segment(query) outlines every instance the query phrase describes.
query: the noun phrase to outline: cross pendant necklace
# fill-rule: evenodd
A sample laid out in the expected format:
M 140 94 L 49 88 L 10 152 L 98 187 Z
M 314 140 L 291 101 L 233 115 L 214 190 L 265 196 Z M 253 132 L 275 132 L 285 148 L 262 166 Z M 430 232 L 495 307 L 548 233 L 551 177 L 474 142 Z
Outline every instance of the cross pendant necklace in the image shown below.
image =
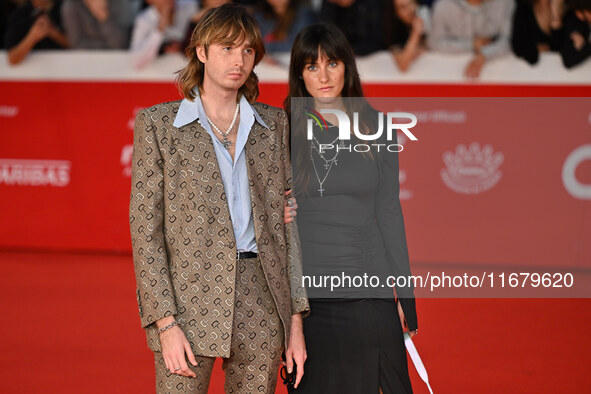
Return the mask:
M 319 154 L 322 160 L 324 160 L 328 167 L 324 167 L 328 169 L 322 180 L 319 174 L 314 160 L 313 153 L 314 151 L 319 152 L 315 148 L 312 142 L 311 143 L 310 156 L 312 163 L 315 175 L 319 184 L 319 189 L 320 197 L 323 197 L 324 189 L 323 185 L 327 178 L 334 163 L 336 166 L 336 160 L 334 159 L 329 161 L 325 160 L 323 156 Z
M 228 134 L 230 133 L 234 126 L 236 122 L 238 116 L 240 105 L 239 107 L 239 103 L 237 103 L 235 112 L 233 118 L 233 119 L 229 127 L 226 131 L 227 132 L 222 132 L 213 122 L 207 115 L 206 117 L 207 119 L 210 124 L 223 138 L 222 145 L 223 145 L 225 149 L 229 151 L 232 144 L 232 142 L 227 139 Z

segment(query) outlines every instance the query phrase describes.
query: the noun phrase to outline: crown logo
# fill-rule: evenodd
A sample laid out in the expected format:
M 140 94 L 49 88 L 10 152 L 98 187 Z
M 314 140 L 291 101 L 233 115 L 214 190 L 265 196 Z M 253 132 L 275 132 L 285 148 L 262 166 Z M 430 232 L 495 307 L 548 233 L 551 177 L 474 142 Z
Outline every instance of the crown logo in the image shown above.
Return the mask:
M 493 149 L 490 145 L 486 145 L 481 149 L 477 142 L 472 142 L 468 148 L 463 143 L 457 146 L 455 152 L 447 151 L 443 153 L 443 160 L 446 166 L 441 172 L 442 179 L 449 188 L 459 193 L 468 194 L 477 194 L 490 189 L 501 179 L 502 174 L 498 167 L 504 162 L 504 156 L 501 152 L 493 153 Z

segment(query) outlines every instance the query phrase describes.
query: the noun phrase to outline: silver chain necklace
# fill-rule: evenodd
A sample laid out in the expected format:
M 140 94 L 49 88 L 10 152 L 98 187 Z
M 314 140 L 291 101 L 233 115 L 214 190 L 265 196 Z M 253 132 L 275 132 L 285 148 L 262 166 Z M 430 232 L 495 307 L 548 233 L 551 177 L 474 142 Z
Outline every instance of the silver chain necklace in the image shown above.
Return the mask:
M 225 133 L 220 130 L 206 114 L 206 117 L 211 126 L 223 137 L 223 141 L 222 143 L 225 149 L 230 150 L 230 145 L 232 144 L 227 138 L 227 137 L 233 128 L 237 119 L 239 111 L 240 105 L 241 104 L 237 103 L 235 112 L 233 118 L 233 119 L 229 127 Z
M 323 185 L 327 178 L 329 174 L 332 167 L 338 165 L 337 156 L 338 158 L 339 150 L 338 148 L 333 158 L 328 159 L 324 157 L 324 153 L 319 150 L 320 144 L 314 135 L 313 137 L 313 141 L 310 142 L 310 155 L 314 170 L 319 186 L 320 197 L 323 197 L 324 191 Z M 313 151 L 317 152 L 319 157 L 324 161 L 324 166 L 327 171 L 321 181 L 314 159 L 313 155 Z M 330 145 L 334 146 L 334 144 L 338 139 L 338 135 L 331 143 Z M 343 140 L 339 144 L 340 147 L 343 147 Z M 318 144 L 318 147 L 315 145 Z

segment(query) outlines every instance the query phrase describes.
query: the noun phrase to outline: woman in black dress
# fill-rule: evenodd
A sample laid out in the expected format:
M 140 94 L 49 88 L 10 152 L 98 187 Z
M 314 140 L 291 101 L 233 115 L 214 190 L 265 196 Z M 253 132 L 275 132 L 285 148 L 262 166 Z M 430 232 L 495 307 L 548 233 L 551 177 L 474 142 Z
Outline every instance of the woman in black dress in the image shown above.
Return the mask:
M 361 133 L 375 134 L 378 113 L 364 101 L 353 50 L 341 31 L 332 24 L 321 23 L 309 26 L 300 32 L 293 45 L 289 75 L 289 94 L 284 104 L 292 125 L 292 160 L 294 172 L 294 192 L 298 200 L 298 224 L 302 247 L 304 275 L 318 279 L 327 275 L 355 277 L 378 275 L 382 280 L 388 275 L 409 277 L 410 272 L 404 224 L 399 197 L 398 153 L 383 150 L 360 153 L 353 150 L 320 149 L 320 144 L 338 144 L 338 117 L 325 114 L 322 120 L 316 115 L 323 109 L 336 108 L 348 113 L 359 112 Z M 323 288 L 307 284 L 312 314 L 303 321 L 308 357 L 304 367 L 304 376 L 294 393 L 360 393 L 412 393 L 402 330 L 409 330 L 411 335 L 416 334 L 417 324 L 413 286 L 395 288 L 399 300 L 395 300 L 392 287 L 369 287 L 366 282 L 363 286 L 345 285 L 331 290 L 329 283 Z M 308 139 L 306 112 L 320 120 L 312 126 L 313 138 Z M 397 143 L 383 140 L 368 143 Z M 352 135 L 350 144 L 360 142 Z
M 517 0 L 516 5 L 516 9 L 513 17 L 512 44 L 513 51 L 516 56 L 522 58 L 532 65 L 537 63 L 541 52 L 553 51 L 554 52 L 559 51 L 563 40 L 562 17 L 562 0 Z

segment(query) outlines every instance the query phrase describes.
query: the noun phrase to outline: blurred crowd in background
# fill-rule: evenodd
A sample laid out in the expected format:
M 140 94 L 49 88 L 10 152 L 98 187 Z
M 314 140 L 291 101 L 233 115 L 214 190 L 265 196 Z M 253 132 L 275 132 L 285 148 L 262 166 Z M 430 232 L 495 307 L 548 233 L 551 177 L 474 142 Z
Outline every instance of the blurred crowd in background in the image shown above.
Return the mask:
M 296 35 L 305 26 L 318 21 L 331 21 L 343 30 L 359 57 L 379 51 L 388 50 L 401 71 L 406 71 L 424 51 L 473 54 L 463 73 L 468 77 L 477 78 L 487 60 L 512 52 L 532 65 L 537 63 L 541 52 L 553 51 L 560 53 L 564 66 L 571 69 L 591 56 L 591 0 L 286 0 L 234 0 L 249 8 L 260 26 L 268 56 L 265 61 L 273 62 L 273 54 L 289 52 Z M 159 56 L 168 53 L 184 53 L 194 27 L 204 12 L 231 0 L 1 0 L 0 32 L 2 48 L 8 52 L 8 62 L 13 65 L 21 63 L 32 50 L 83 49 L 110 49 L 129 50 L 135 68 L 142 68 Z

